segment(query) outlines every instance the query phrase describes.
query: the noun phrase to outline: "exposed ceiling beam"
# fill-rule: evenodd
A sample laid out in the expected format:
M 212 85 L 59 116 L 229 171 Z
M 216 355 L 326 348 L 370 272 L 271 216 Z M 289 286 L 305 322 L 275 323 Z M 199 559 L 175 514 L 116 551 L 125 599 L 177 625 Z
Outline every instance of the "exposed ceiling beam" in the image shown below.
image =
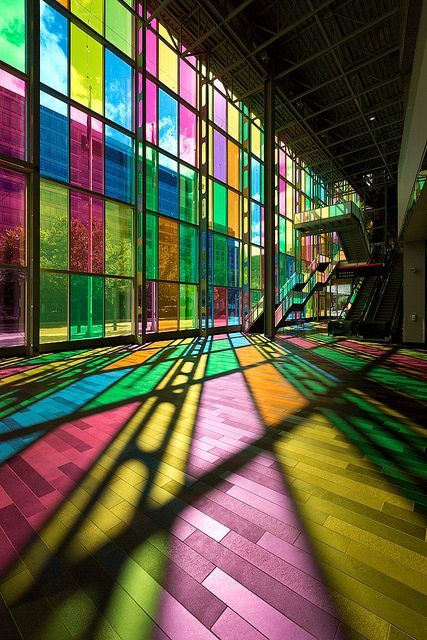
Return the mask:
M 163 0 L 160 4 L 153 12 L 149 17 L 147 21 L 148 25 L 149 24 L 158 17 L 163 10 L 169 5 L 172 0 Z

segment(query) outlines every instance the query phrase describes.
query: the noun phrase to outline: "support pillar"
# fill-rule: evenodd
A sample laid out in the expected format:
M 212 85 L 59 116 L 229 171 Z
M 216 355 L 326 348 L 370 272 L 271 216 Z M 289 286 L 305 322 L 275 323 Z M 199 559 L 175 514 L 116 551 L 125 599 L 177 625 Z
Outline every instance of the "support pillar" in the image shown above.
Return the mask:
M 274 281 L 275 269 L 275 180 L 275 89 L 274 66 L 271 60 L 269 74 L 264 85 L 264 244 L 264 332 L 267 338 L 273 339 L 275 334 L 275 285 Z

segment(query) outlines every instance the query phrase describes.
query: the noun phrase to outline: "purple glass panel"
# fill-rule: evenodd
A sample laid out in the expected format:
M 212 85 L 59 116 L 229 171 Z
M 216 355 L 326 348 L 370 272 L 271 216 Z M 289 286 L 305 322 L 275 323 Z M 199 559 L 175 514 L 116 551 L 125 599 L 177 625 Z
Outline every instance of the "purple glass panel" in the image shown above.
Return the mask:
M 83 193 L 71 192 L 71 252 L 71 270 L 80 272 L 101 273 L 104 271 L 104 220 L 103 201 Z
M 196 72 L 185 60 L 181 59 L 180 62 L 180 94 L 182 98 L 188 102 L 194 107 L 196 107 L 197 93 L 197 81 Z
M 15 270 L 0 269 L 0 347 L 9 347 L 23 345 L 25 342 L 25 275 L 23 271 Z
M 154 76 L 157 76 L 157 35 L 147 28 L 146 37 L 146 70 Z M 155 27 L 153 20 L 152 26 Z
M 146 286 L 146 320 L 147 318 L 146 331 L 149 333 L 158 332 L 157 307 L 157 283 L 152 281 L 147 281 Z
M 12 156 L 19 159 L 25 159 L 25 82 L 0 68 L 0 152 L 6 155 Z
M 228 182 L 226 177 L 227 173 L 226 154 L 226 139 L 223 135 L 216 131 L 214 131 L 214 137 L 213 141 L 214 149 L 214 177 L 224 182 Z
M 214 122 L 221 128 L 225 131 L 227 130 L 227 120 L 226 116 L 227 110 L 227 105 L 225 97 L 221 95 L 218 91 L 214 89 Z
M 183 160 L 194 166 L 196 165 L 196 151 L 197 147 L 196 142 L 196 133 L 197 129 L 196 124 L 196 115 L 191 111 L 182 105 L 180 105 L 180 118 L 179 123 L 180 131 L 179 135 L 180 157 Z
M 148 79 L 146 82 L 146 93 L 145 97 L 146 101 L 146 137 L 147 141 L 153 144 L 157 144 L 157 88 L 155 84 Z
M 70 127 L 71 133 L 71 152 L 70 173 L 71 183 L 89 189 L 102 193 L 104 189 L 104 169 L 103 156 L 104 152 L 103 139 L 103 126 L 101 122 L 85 113 L 72 107 L 70 111 L 71 113 Z
M 5 264 L 25 265 L 25 196 L 26 183 L 25 176 L 2 168 L 0 168 L 0 263 Z
M 279 212 L 283 215 L 285 215 L 286 211 L 286 181 L 281 178 L 279 178 Z
M 214 323 L 214 327 L 223 326 L 227 326 L 227 288 L 219 287 L 213 287 L 213 303 Z

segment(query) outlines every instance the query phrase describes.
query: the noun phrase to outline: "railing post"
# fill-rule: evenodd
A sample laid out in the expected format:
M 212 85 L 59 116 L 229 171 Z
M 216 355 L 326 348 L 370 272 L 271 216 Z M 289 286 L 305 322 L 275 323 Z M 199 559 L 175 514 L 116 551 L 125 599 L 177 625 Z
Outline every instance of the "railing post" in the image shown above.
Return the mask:
M 264 252 L 264 334 L 271 339 L 275 336 L 275 288 L 274 284 L 275 268 L 275 167 L 275 89 L 274 62 L 270 59 L 269 66 L 269 74 L 265 81 L 264 88 L 264 133 L 265 137 L 264 152 L 264 192 L 265 196 L 264 205 L 264 239 L 265 243 Z

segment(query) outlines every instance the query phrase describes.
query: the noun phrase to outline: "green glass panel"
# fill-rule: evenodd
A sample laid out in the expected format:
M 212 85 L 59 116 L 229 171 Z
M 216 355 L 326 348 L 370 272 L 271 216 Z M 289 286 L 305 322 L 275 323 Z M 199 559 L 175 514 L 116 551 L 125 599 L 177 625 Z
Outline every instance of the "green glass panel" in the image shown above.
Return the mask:
M 213 211 L 214 230 L 223 233 L 227 233 L 227 189 L 222 185 L 218 183 L 214 182 L 214 192 L 213 196 L 214 200 L 214 213 Z
M 119 275 L 132 276 L 134 269 L 133 258 L 134 260 L 133 243 L 133 210 L 128 206 L 110 202 L 105 202 L 105 265 L 106 273 L 114 275 Z
M 22 71 L 25 71 L 26 47 L 25 0 L 0 0 L 0 60 Z
M 68 239 L 69 217 L 69 206 L 68 191 L 66 188 L 46 182 L 41 181 L 40 190 L 40 268 L 64 270 L 68 269 Z
M 197 172 L 180 164 L 180 218 L 185 221 L 197 224 L 198 220 L 198 211 L 197 207 L 198 199 L 198 176 Z
M 227 286 L 227 237 L 220 235 L 214 234 L 214 284 L 220 286 Z
M 146 203 L 147 209 L 154 211 L 158 211 L 158 162 L 157 151 L 147 145 L 146 150 Z
M 105 38 L 130 57 L 133 55 L 133 20 L 132 16 L 126 8 L 117 0 L 106 0 L 106 21 Z
M 68 338 L 68 324 L 67 320 L 68 298 L 68 275 L 64 274 L 43 273 L 43 271 L 40 275 L 40 340 L 41 344 L 48 343 L 66 341 Z
M 70 336 L 71 340 L 76 340 L 94 338 L 99 338 L 103 336 L 104 313 L 104 278 L 99 276 L 70 275 Z
M 190 329 L 197 328 L 198 322 L 198 291 L 196 285 L 180 284 L 180 314 L 179 329 Z
M 74 14 L 96 31 L 101 34 L 103 33 L 103 0 L 71 0 L 71 9 Z
M 285 253 L 286 251 L 286 221 L 284 217 L 280 216 L 279 217 L 279 248 L 280 252 Z
M 261 289 L 262 285 L 261 280 L 261 255 L 260 248 L 255 246 L 251 245 L 251 288 L 256 289 Z
M 157 216 L 148 213 L 146 216 L 146 278 L 151 280 L 158 278 L 158 220 Z
M 183 223 L 180 226 L 180 280 L 187 282 L 198 282 L 198 259 L 199 255 L 198 248 L 198 232 L 197 228 Z
M 106 278 L 105 283 L 105 336 L 128 335 L 132 335 L 132 292 L 133 294 L 132 280 L 113 278 Z
M 103 47 L 94 39 L 71 23 L 71 97 L 78 102 L 91 109 L 99 113 L 103 114 Z

